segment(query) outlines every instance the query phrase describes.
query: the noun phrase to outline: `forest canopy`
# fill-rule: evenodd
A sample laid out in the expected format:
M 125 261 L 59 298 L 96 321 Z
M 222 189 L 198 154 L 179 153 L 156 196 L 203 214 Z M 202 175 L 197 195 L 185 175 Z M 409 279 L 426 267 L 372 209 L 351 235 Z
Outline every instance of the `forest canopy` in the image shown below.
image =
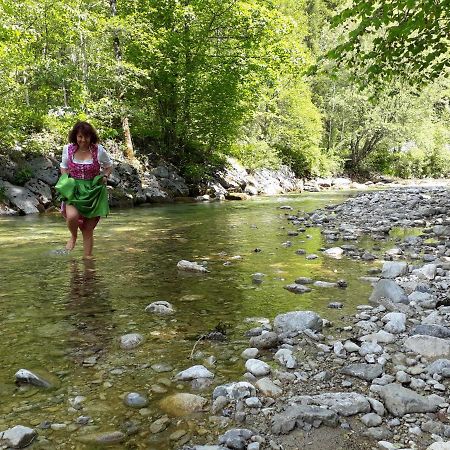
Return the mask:
M 171 161 L 189 181 L 203 182 L 228 154 L 237 158 L 250 169 L 289 164 L 300 177 L 346 173 L 366 174 L 383 173 L 400 176 L 443 176 L 450 172 L 450 107 L 448 38 L 450 1 L 397 0 L 344 3 L 340 0 L 130 0 L 2 1 L 0 5 L 0 80 L 2 103 L 0 110 L 0 152 L 28 152 L 59 153 L 71 125 L 78 119 L 88 119 L 98 128 L 102 139 L 120 143 L 125 158 L 146 157 Z M 309 69 L 314 65 L 319 68 L 312 76 Z

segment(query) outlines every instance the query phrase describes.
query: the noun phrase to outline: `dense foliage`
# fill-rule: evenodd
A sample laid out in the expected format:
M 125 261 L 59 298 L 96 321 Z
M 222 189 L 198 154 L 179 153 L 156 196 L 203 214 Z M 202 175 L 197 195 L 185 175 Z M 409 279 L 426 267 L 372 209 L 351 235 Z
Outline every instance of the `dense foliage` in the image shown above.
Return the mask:
M 334 26 L 344 25 L 350 31 L 339 45 L 328 53 L 329 56 L 352 65 L 356 63 L 362 65 L 368 78 L 377 83 L 385 80 L 392 81 L 396 76 L 401 76 L 417 84 L 422 84 L 440 77 L 443 72 L 450 68 L 449 38 L 450 22 L 450 0 L 390 0 L 376 1 L 354 0 L 351 4 L 333 18 Z
M 0 110 L 0 151 L 21 150 L 58 153 L 69 128 L 79 118 L 91 120 L 103 137 L 121 141 L 125 157 L 131 158 L 138 153 L 173 161 L 190 181 L 201 181 L 228 154 L 238 157 L 249 168 L 289 164 L 301 176 L 333 174 L 345 171 L 361 173 L 381 172 L 402 176 L 442 176 L 449 172 L 449 85 L 438 75 L 448 69 L 448 52 L 442 45 L 446 38 L 439 27 L 448 23 L 449 17 L 443 1 L 391 0 L 387 2 L 361 2 L 357 0 L 347 8 L 338 0 L 86 0 L 3 0 L 0 4 L 0 80 L 2 103 Z M 396 80 L 400 67 L 405 68 L 415 82 L 429 85 L 423 91 Z M 349 60 L 357 70 L 350 70 L 324 58 L 328 54 L 341 61 Z M 386 78 L 391 82 L 381 90 L 378 85 Z M 319 69 L 314 76 L 309 69 L 314 63 Z M 381 49 L 382 39 L 387 41 L 386 52 Z M 327 24 L 334 20 L 336 26 L 332 28 Z

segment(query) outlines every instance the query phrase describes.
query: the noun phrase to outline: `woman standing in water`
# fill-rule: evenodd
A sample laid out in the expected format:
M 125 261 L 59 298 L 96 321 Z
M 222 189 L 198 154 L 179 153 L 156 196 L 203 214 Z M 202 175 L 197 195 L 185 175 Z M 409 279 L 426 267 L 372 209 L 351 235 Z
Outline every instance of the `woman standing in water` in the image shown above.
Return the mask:
M 77 240 L 78 228 L 82 231 L 83 238 L 84 258 L 92 258 L 93 244 L 93 233 L 96 226 L 101 217 L 106 217 L 109 212 L 108 196 L 106 188 L 107 180 L 112 171 L 112 162 L 105 150 L 98 142 L 98 135 L 93 126 L 87 122 L 80 121 L 75 124 L 68 137 L 70 144 L 64 146 L 62 160 L 60 166 L 62 174 L 55 187 L 59 193 L 62 201 L 61 211 L 66 220 L 67 226 L 71 235 L 66 245 L 68 252 L 74 249 Z

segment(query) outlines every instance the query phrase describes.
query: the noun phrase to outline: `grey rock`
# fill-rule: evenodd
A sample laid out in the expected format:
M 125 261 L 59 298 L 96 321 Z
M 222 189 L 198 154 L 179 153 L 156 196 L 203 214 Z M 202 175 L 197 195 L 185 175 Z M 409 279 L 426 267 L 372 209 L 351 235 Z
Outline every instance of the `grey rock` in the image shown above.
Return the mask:
M 26 369 L 19 369 L 15 375 L 16 383 L 23 384 L 30 384 L 37 387 L 48 388 L 52 387 L 51 383 L 44 379 L 40 376 Z
M 40 212 L 38 208 L 40 203 L 35 194 L 28 189 L 20 186 L 16 186 L 6 181 L 0 180 L 0 186 L 4 191 L 6 197 L 12 205 L 18 209 L 24 214 L 36 214 Z
M 256 390 L 254 386 L 250 383 L 245 381 L 241 381 L 218 386 L 213 390 L 212 398 L 215 399 L 220 396 L 226 397 L 231 400 L 241 400 L 250 397 L 256 396 Z
M 145 396 L 139 393 L 134 392 L 130 392 L 124 397 L 124 401 L 125 405 L 126 405 L 133 408 L 138 408 L 138 409 L 146 407 L 148 404 L 148 398 Z
M 378 331 L 378 332 L 366 335 L 361 337 L 361 341 L 373 342 L 385 344 L 389 344 L 397 340 L 396 336 L 383 330 Z
M 186 260 L 180 260 L 177 264 L 177 268 L 182 271 L 192 272 L 197 273 L 209 273 L 209 271 L 203 266 L 195 262 L 191 262 Z
M 328 256 L 336 259 L 341 258 L 344 251 L 341 247 L 333 247 L 324 251 L 323 253 Z
M 333 282 L 320 281 L 320 280 L 318 281 L 316 281 L 312 284 L 316 287 L 323 288 L 334 288 L 338 286 L 337 283 Z
M 256 358 L 256 357 L 259 353 L 259 352 L 258 348 L 247 348 L 241 353 L 241 357 L 244 359 L 251 359 Z
M 437 265 L 435 264 L 427 264 L 418 269 L 414 269 L 412 272 L 413 275 L 415 275 L 421 279 L 426 280 L 432 280 L 434 279 L 436 275 Z
M 290 332 L 298 333 L 304 330 L 309 329 L 315 331 L 322 331 L 323 322 L 319 315 L 311 311 L 294 311 L 276 316 L 274 320 L 274 328 L 277 333 L 292 333 Z
M 275 398 L 279 397 L 282 393 L 282 389 L 273 383 L 269 378 L 265 377 L 259 380 L 255 383 L 256 387 L 264 396 L 268 397 Z
M 44 205 L 49 205 L 52 201 L 52 194 L 49 185 L 38 179 L 34 178 L 25 183 L 24 187 L 29 190 L 36 195 L 40 203 Z
M 275 434 L 286 434 L 293 430 L 299 421 L 310 424 L 313 424 L 317 422 L 323 423 L 328 426 L 336 427 L 338 424 L 338 416 L 336 412 L 329 409 L 316 406 L 306 405 L 292 405 L 294 406 L 289 406 L 281 413 L 274 415 L 272 422 L 272 432 Z
M 214 378 L 214 374 L 208 370 L 205 366 L 201 365 L 196 365 L 178 373 L 175 377 L 176 380 L 184 381 L 188 381 L 200 378 Z
M 142 343 L 144 339 L 142 335 L 137 333 L 132 333 L 121 336 L 120 341 L 120 347 L 125 350 L 128 350 L 133 349 L 137 347 Z
M 282 365 L 289 369 L 293 369 L 297 367 L 297 362 L 294 356 L 292 351 L 288 349 L 280 349 L 274 354 L 274 359 L 280 363 Z
M 257 336 L 255 336 L 250 339 L 250 345 L 259 349 L 269 349 L 277 347 L 278 343 L 279 343 L 279 339 L 277 334 L 273 332 L 267 332 Z
M 308 284 L 312 284 L 314 281 L 310 278 L 304 277 L 300 277 L 294 280 L 296 284 L 301 284 L 305 285 Z
M 374 379 L 379 377 L 383 372 L 383 367 L 379 364 L 372 364 L 359 363 L 353 364 L 348 365 L 341 369 L 341 373 L 362 379 L 366 381 L 371 381 Z
M 156 314 L 161 315 L 169 315 L 174 313 L 175 311 L 173 307 L 169 302 L 160 300 L 161 301 L 156 301 L 146 306 L 145 311 L 147 312 Z
M 4 431 L 0 432 L 0 444 L 6 444 L 8 447 L 16 449 L 17 448 L 22 448 L 26 447 L 31 444 L 33 440 L 37 437 L 37 432 L 33 429 L 21 425 L 17 425 Z
M 366 430 L 362 433 L 364 437 L 365 436 L 375 440 L 385 440 L 393 438 L 393 434 L 388 428 L 384 427 L 373 427 Z
M 379 354 L 383 352 L 383 348 L 377 343 L 376 342 L 364 341 L 361 345 L 359 350 L 358 352 L 361 356 L 365 356 L 369 354 Z
M 170 372 L 174 369 L 173 368 L 170 364 L 164 363 L 156 363 L 151 366 L 151 369 L 158 373 Z
M 408 274 L 408 264 L 405 262 L 386 261 L 384 262 L 381 274 L 381 278 L 392 279 Z
M 150 429 L 151 433 L 155 434 L 165 430 L 169 425 L 171 421 L 170 420 L 167 416 L 160 418 L 156 420 L 150 425 Z
M 427 397 L 422 396 L 413 391 L 395 383 L 394 383 L 383 386 L 380 387 L 378 392 L 384 403 L 388 411 L 395 416 L 400 417 L 410 413 L 420 413 L 433 412 L 437 410 L 440 403 L 442 403 L 442 398 L 435 395 L 431 395 Z
M 411 331 L 410 335 L 426 335 L 446 339 L 450 337 L 450 328 L 439 325 L 423 324 L 419 324 L 414 327 Z
M 369 301 L 377 303 L 381 298 L 385 298 L 395 303 L 405 303 L 405 304 L 409 302 L 408 298 L 403 289 L 396 283 L 392 280 L 388 279 L 380 279 L 377 283 L 369 299 Z
M 231 449 L 240 450 L 245 450 L 247 447 L 247 445 L 254 434 L 251 430 L 247 429 L 231 429 L 224 434 L 219 437 L 219 444 L 222 445 L 222 444 Z
M 38 179 L 51 186 L 53 186 L 56 184 L 59 177 L 59 171 L 57 165 L 50 158 L 43 156 L 38 156 L 40 157 L 33 158 L 28 164 L 31 171 L 34 177 Z
M 438 359 L 426 367 L 426 372 L 431 375 L 437 374 L 444 377 L 449 378 L 450 376 L 450 360 L 448 359 Z
M 110 432 L 105 432 L 89 434 L 78 436 L 77 440 L 86 444 L 93 445 L 112 445 L 120 443 L 124 441 L 127 435 L 119 431 L 112 431 Z
M 247 370 L 255 376 L 257 377 L 264 376 L 270 373 L 272 371 L 271 370 L 270 366 L 266 363 L 260 360 L 256 359 L 248 359 L 245 364 L 246 370 Z
M 450 358 L 450 340 L 443 339 L 432 336 L 422 335 L 415 335 L 408 338 L 404 341 L 404 346 L 409 349 L 419 354 L 428 358 Z
M 399 312 L 390 312 L 385 315 L 382 320 L 385 324 L 384 328 L 386 332 L 394 334 L 398 334 L 404 332 L 406 329 L 406 318 L 407 320 L 406 314 Z
M 300 396 L 295 398 L 295 402 L 314 404 L 321 406 L 326 406 L 340 415 L 345 416 L 351 416 L 360 413 L 366 413 L 370 412 L 370 404 L 368 400 L 364 395 L 352 392 L 349 393 L 345 392 L 338 392 L 336 393 L 327 393 L 311 396 Z
M 306 293 L 311 291 L 311 289 L 307 287 L 302 284 L 298 284 L 294 283 L 295 284 L 291 284 L 284 286 L 285 289 L 296 294 L 301 294 Z
M 450 450 L 450 441 L 445 441 L 447 442 L 435 442 L 429 446 L 428 446 L 426 450 Z
M 367 413 L 361 417 L 361 422 L 368 427 L 376 427 L 382 424 L 382 418 L 378 415 L 374 413 Z

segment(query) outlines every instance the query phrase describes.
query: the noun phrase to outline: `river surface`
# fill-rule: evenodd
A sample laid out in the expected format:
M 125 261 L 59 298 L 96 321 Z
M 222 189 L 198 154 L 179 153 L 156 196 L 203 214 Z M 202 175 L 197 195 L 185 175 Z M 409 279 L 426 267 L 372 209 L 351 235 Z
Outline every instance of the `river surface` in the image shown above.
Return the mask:
M 70 255 L 57 254 L 69 235 L 59 215 L 0 218 L 0 312 L 1 316 L 0 365 L 0 431 L 19 424 L 36 428 L 39 434 L 38 448 L 95 449 L 95 445 L 79 443 L 80 436 L 96 432 L 130 429 L 131 423 L 137 426 L 134 434 L 115 448 L 158 449 L 179 448 L 168 437 L 180 426 L 175 419 L 163 433 L 151 434 L 148 426 L 162 414 L 157 403 L 171 392 L 193 392 L 189 383 L 173 382 L 172 377 L 177 373 L 214 355 L 218 362 L 211 369 L 215 374 L 214 385 L 240 379 L 245 370 L 239 355 L 249 344 L 245 331 L 258 325 L 252 318 L 263 317 L 273 319 L 277 314 L 300 309 L 317 311 L 322 317 L 335 321 L 345 314 L 352 314 L 358 304 L 365 304 L 372 287 L 358 278 L 374 265 L 345 258 L 337 260 L 323 256 L 319 250 L 324 244 L 319 228 L 311 228 L 293 238 L 286 234 L 293 229 L 280 205 L 291 205 L 295 211 L 308 211 L 345 200 L 347 193 L 325 193 L 255 199 L 243 202 L 175 204 L 113 211 L 110 217 L 101 221 L 96 232 L 95 261 L 83 262 L 82 241 Z M 300 275 L 326 281 L 347 280 L 348 289 L 316 289 L 300 296 L 282 289 Z M 52 389 L 15 386 L 14 373 L 21 368 L 36 371 L 54 384 Z M 144 311 L 146 306 L 155 300 L 167 300 L 177 310 L 173 316 L 157 317 Z M 201 275 L 180 273 L 175 265 L 182 259 L 206 263 L 210 273 Z M 128 392 L 141 392 L 150 398 L 148 407 L 140 411 L 124 405 L 123 396 Z M 134 351 L 120 350 L 119 337 L 133 331 L 145 336 L 145 342 Z M 226 329 L 228 339 L 224 342 L 198 341 L 199 337 L 217 327 Z M 70 400 L 78 395 L 86 397 L 80 410 L 71 409 Z M 320 256 L 311 261 L 294 252 L 300 248 Z M 251 282 L 254 272 L 265 273 L 264 282 L 258 285 Z M 91 417 L 89 425 L 76 425 L 76 418 L 82 415 Z M 172 371 L 158 373 L 150 366 L 163 363 Z M 344 308 L 337 311 L 326 306 L 332 301 L 343 302 Z M 199 394 L 209 398 L 213 387 Z M 365 241 L 365 248 L 380 244 Z M 292 247 L 281 246 L 290 239 Z M 197 431 L 191 426 L 194 438 Z

